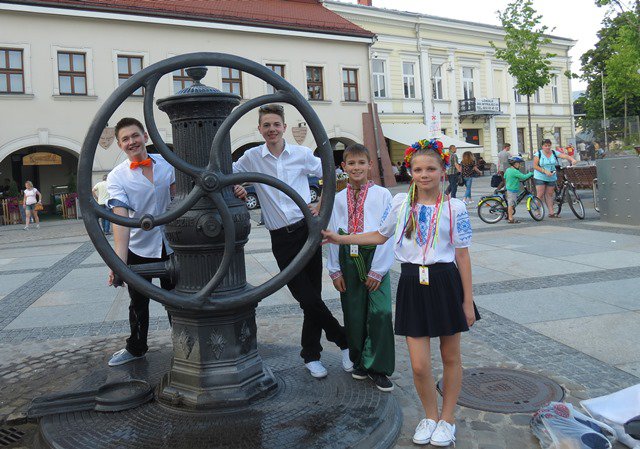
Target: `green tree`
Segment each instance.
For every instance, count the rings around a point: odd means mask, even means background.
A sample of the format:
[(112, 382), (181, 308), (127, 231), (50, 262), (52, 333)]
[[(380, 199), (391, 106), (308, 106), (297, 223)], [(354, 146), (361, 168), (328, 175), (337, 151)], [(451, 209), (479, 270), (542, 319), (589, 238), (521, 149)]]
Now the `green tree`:
[[(640, 67), (640, 59), (638, 59), (638, 48), (640, 48), (640, 0), (634, 0), (628, 8), (622, 2), (615, 0), (596, 0), (597, 6), (608, 6), (609, 10), (597, 35), (598, 41), (596, 45), (581, 56), (582, 78), (588, 85), (582, 103), (585, 115), (584, 121), (578, 119), (578, 125), (599, 135), (603, 133), (601, 120), (606, 109), (606, 117), (624, 117), (640, 115), (640, 92), (636, 83), (638, 76), (637, 71)], [(625, 123), (623, 135), (628, 128)]]
[(541, 47), (552, 42), (545, 34), (548, 29), (547, 25), (541, 25), (541, 17), (533, 7), (531, 0), (526, 0), (521, 2), (516, 0), (512, 3), (508, 4), (505, 10), (497, 13), (505, 32), (504, 48), (490, 42), (496, 53), (496, 57), (506, 62), (509, 66), (508, 72), (516, 79), (515, 91), (527, 97), (527, 109), (529, 133), (529, 154), (533, 158), (533, 137), (531, 119), (531, 96), (540, 88), (548, 84), (551, 80), (550, 68), (551, 64), (551, 59), (555, 54), (544, 52)]
[(609, 89), (610, 94), (623, 99), (624, 115), (623, 138), (626, 143), (628, 135), (628, 103), (630, 98), (634, 98), (638, 96), (640, 92), (640, 46), (638, 45), (637, 30), (632, 27), (625, 25), (620, 30), (617, 37), (616, 42), (612, 45), (613, 53), (606, 62), (606, 69), (607, 75), (605, 84)]

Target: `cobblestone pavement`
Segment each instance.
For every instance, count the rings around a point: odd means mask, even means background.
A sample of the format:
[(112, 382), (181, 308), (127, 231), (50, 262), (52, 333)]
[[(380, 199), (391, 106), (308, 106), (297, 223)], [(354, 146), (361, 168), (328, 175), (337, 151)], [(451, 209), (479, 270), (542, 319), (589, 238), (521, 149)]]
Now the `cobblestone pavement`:
[[(470, 210), (475, 233), (472, 254), (474, 266), (474, 293), (483, 319), (463, 337), (462, 350), (464, 367), (504, 367), (531, 371), (550, 377), (566, 388), (567, 401), (577, 404), (579, 400), (612, 392), (640, 382), (640, 362), (636, 348), (640, 341), (640, 294), (634, 286), (640, 279), (640, 227), (625, 227), (600, 222), (592, 210), (583, 222), (569, 217), (539, 224), (524, 218), (521, 226), (482, 224)], [(129, 327), (126, 318), (127, 296), (103, 286), (106, 268), (93, 249), (80, 221), (44, 222), (41, 229), (25, 231), (16, 226), (0, 227), (0, 423), (20, 423), (31, 398), (63, 391), (77, 379), (105, 365), (111, 353), (121, 348)], [(497, 414), (460, 407), (457, 414), (457, 447), (462, 449), (539, 448), (529, 429), (530, 414)], [(300, 307), (284, 293), (263, 300), (257, 311), (259, 345), (269, 343), (287, 346), (296, 354), (301, 324)], [(411, 441), (413, 429), (423, 414), (416, 396), (404, 339), (396, 338), (395, 394), (403, 410), (404, 422), (397, 448), (415, 447)], [(254, 228), (246, 251), (249, 282), (259, 283), (274, 274), (267, 232), (262, 228)], [(150, 350), (166, 349), (170, 345), (169, 326), (163, 310), (157, 307), (150, 323)], [(330, 284), (325, 283), (326, 302), (336, 316), (341, 317), (340, 303)], [(397, 265), (391, 270), (392, 292), (398, 283)], [(442, 373), (439, 358), (434, 356), (434, 367), (438, 376)], [(486, 193), (488, 187), (474, 184), (476, 192)], [(336, 351), (332, 344), (324, 342), (325, 351)], [(330, 369), (330, 376), (346, 374)], [(433, 353), (437, 355), (437, 342), (433, 342)], [(301, 362), (301, 375), (306, 375)]]

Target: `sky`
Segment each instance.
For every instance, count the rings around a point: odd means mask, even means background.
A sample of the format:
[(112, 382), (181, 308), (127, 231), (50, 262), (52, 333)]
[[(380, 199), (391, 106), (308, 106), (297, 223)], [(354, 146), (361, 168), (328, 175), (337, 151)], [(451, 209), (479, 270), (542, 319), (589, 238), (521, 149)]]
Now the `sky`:
[[(596, 33), (601, 27), (601, 23), (606, 11), (604, 8), (598, 8), (593, 0), (533, 0), (533, 4), (538, 13), (542, 15), (542, 23), (546, 25), (551, 29), (555, 28), (551, 34), (576, 40), (576, 44), (570, 52), (572, 60), (572, 71), (580, 75), (580, 56), (595, 45), (597, 41)], [(373, 0), (373, 6), (377, 7), (416, 12), (437, 16), (495, 25), (500, 25), (496, 11), (505, 9), (510, 0)], [(573, 91), (586, 89), (586, 83), (579, 79), (572, 80)], [(356, 0), (338, 0), (355, 4)]]

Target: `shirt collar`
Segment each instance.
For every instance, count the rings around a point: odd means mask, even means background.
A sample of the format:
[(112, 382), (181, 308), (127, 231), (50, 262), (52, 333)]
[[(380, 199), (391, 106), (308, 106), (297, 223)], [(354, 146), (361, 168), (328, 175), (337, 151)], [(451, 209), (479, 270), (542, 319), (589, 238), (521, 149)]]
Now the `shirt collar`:
[[(263, 158), (269, 155), (273, 156), (274, 157), (270, 151), (269, 150), (266, 143), (265, 142), (262, 146), (261, 156), (263, 157)], [(285, 140), (284, 142), (285, 144), (283, 152), (284, 153), (290, 154), (289, 144)]]

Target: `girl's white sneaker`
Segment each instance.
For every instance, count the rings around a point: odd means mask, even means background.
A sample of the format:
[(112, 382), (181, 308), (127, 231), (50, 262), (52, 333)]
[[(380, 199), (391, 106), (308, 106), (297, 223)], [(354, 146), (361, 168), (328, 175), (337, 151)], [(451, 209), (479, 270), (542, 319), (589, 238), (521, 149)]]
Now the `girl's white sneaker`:
[(426, 418), (421, 420), (415, 430), (413, 438), (413, 442), (416, 444), (423, 445), (429, 444), (431, 440), (432, 435), (437, 425), (434, 420)]
[(440, 420), (437, 425), (431, 437), (431, 445), (440, 447), (444, 447), (448, 446), (452, 444), (455, 446), (455, 433), (456, 429), (455, 424), (450, 424), (444, 420)]

